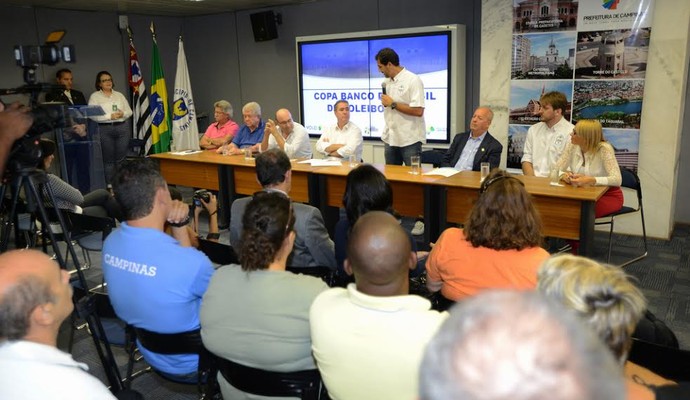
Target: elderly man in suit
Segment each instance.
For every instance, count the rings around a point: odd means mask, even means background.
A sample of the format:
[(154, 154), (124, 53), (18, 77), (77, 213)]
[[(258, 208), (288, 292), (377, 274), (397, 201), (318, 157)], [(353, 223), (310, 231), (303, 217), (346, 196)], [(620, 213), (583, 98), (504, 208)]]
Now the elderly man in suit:
[(479, 107), (475, 111), (472, 117), (469, 131), (462, 133), (456, 135), (450, 147), (444, 156), (442, 164), (443, 167), (452, 167), (461, 171), (468, 170), (479, 171), (482, 162), (489, 162), (491, 170), (499, 166), (503, 146), (488, 131), (489, 127), (492, 121), (493, 113), (489, 107)]
[[(296, 220), (294, 229), (296, 234), (293, 250), (288, 261), (288, 266), (303, 267), (325, 266), (335, 270), (336, 266), (334, 251), (334, 243), (330, 238), (320, 211), (316, 208), (302, 203), (293, 203)], [(273, 148), (260, 154), (256, 159), (256, 172), (258, 181), (265, 191), (278, 191), (289, 197), (292, 180), (291, 162), (286, 153), (278, 148)], [(236, 249), (240, 247), (240, 241), (242, 230), (242, 221), (245, 209), (251, 198), (245, 197), (234, 201), (231, 208), (230, 243)]]

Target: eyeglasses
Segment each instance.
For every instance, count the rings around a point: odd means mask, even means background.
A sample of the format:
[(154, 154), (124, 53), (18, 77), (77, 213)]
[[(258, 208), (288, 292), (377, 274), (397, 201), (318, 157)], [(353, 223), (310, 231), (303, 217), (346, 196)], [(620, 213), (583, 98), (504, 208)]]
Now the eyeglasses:
[(292, 121), (293, 120), (289, 119), (285, 121), (279, 121), (278, 124), (281, 125), (286, 125), (292, 122)]
[(102, 79), (99, 81), (103, 83), (106, 82), (112, 82), (112, 79), (111, 78), (105, 78), (107, 79)]
[(499, 175), (487, 180), (486, 180), (482, 183), (480, 187), (479, 192), (480, 195), (484, 193), (488, 190), (490, 186), (497, 182), (504, 180), (511, 179), (517, 181), (520, 185), (524, 187), (524, 183), (520, 180), (512, 176), (504, 175)]

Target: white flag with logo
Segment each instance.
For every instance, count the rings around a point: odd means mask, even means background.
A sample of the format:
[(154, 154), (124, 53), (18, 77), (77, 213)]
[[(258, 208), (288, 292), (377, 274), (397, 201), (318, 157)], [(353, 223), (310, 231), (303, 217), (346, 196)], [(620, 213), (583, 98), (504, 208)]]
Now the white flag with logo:
[(172, 134), (173, 141), (172, 146), (174, 151), (191, 150), (199, 150), (199, 132), (196, 119), (196, 115), (189, 75), (183, 44), (182, 37), (179, 37), (179, 43), (177, 69), (176, 74), (172, 110), (172, 123), (173, 127)]

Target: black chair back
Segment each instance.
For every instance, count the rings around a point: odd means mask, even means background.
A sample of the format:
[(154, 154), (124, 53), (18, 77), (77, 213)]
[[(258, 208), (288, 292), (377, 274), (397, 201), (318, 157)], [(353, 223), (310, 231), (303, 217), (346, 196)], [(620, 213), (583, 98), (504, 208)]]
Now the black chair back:
[(633, 339), (632, 347), (629, 353), (628, 360), (643, 367), (647, 368), (665, 378), (676, 381), (690, 381), (690, 351), (663, 346), (637, 339)]
[(69, 212), (64, 213), (69, 221), (71, 229), (72, 236), (81, 236), (90, 234), (96, 232), (102, 232), (102, 240), (105, 240), (115, 227), (115, 220), (112, 218), (107, 218), (75, 213)]
[(620, 167), (620, 171), (622, 180), (621, 186), (630, 189), (635, 190), (637, 193), (638, 202), (642, 202), (642, 190), (640, 180), (638, 176), (631, 170), (624, 167)]
[(263, 370), (242, 365), (226, 359), (217, 358), (216, 362), (223, 377), (235, 388), (244, 392), (256, 395), (274, 397), (297, 397), (303, 400), (319, 400), (322, 389), (322, 382), (318, 369), (283, 373)]
[(285, 269), (288, 271), (297, 274), (302, 274), (311, 276), (319, 278), (323, 280), (329, 287), (333, 286), (335, 279), (335, 272), (331, 268), (323, 266), (307, 267), (303, 267), (289, 266)]
[(440, 167), (443, 161), (443, 158), (445, 154), (445, 151), (433, 149), (431, 150), (426, 150), (421, 152), (420, 159), (421, 163), (426, 164), (432, 164), (436, 168)]
[(239, 264), (239, 259), (232, 246), (205, 239), (199, 239), (199, 250), (203, 252), (213, 263), (221, 265)]

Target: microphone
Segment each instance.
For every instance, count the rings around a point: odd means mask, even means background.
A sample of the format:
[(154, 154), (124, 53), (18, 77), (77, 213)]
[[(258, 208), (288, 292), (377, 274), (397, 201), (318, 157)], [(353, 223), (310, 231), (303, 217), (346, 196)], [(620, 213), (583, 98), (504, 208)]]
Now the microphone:
[(382, 94), (385, 95), (386, 93), (386, 83), (385, 81), (381, 83), (382, 90)]

